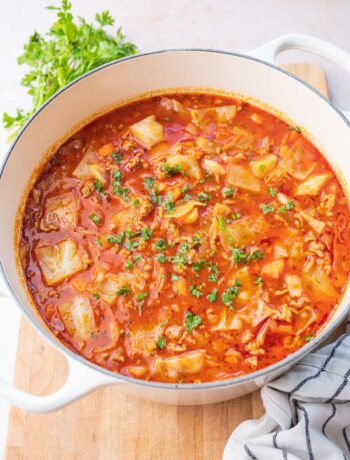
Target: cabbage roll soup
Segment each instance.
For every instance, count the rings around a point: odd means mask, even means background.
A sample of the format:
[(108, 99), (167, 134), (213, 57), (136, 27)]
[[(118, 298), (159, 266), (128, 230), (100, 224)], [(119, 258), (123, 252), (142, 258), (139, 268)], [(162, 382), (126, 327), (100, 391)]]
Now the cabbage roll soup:
[(20, 259), (30, 295), (47, 326), (64, 345), (94, 363), (116, 373), (136, 378), (161, 382), (196, 383), (227, 379), (243, 375), (277, 362), (312, 340), (327, 321), (342, 297), (350, 267), (350, 229), (348, 202), (335, 173), (321, 154), (304, 136), (301, 127), (290, 125), (270, 113), (244, 101), (214, 94), (177, 93), (145, 98), (122, 106), (88, 124), (60, 147), (37, 176), (26, 201), (20, 236)]

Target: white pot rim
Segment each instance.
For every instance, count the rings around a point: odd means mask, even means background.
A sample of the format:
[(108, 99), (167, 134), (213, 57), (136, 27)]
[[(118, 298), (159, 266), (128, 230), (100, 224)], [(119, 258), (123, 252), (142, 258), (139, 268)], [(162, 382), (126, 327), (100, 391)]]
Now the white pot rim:
[[(350, 306), (325, 326), (324, 330), (313, 340), (285, 358), (273, 364), (240, 377), (204, 383), (189, 384), (177, 383), (165, 383), (143, 380), (130, 377), (110, 371), (91, 362), (63, 345), (59, 340), (54, 338), (44, 326), (40, 324), (35, 316), (23, 306), (7, 278), (0, 253), (0, 274), (22, 314), (38, 332), (58, 350), (65, 355), (88, 367), (92, 370), (113, 378), (116, 382), (121, 381), (132, 384), (160, 389), (194, 390), (215, 389), (245, 383), (265, 377), (272, 372), (295, 362), (315, 348), (338, 327), (347, 315)], [(0, 182), (5, 172), (7, 163), (17, 143), (36, 117), (40, 114), (42, 110), (54, 100), (77, 83), (93, 74), (111, 66), (115, 66), (129, 60), (142, 59), (146, 56), (173, 53), (183, 53), (198, 52), (223, 54), (253, 61), (269, 67), (275, 71), (280, 72), (297, 81), (325, 101), (350, 128), (350, 122), (343, 112), (321, 93), (311, 85), (284, 69), (272, 63), (250, 55), (222, 50), (201, 48), (175, 48), (142, 53), (115, 60), (96, 68), (77, 78), (61, 89), (45, 102), (29, 119), (18, 134), (8, 150), (0, 167)]]

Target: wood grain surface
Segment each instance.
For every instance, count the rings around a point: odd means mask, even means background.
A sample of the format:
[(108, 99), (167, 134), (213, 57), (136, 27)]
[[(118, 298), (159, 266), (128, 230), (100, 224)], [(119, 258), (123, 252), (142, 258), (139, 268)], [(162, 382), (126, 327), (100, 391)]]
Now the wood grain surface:
[[(205, 406), (181, 407), (165, 406), (135, 399), (118, 393), (117, 387), (109, 387), (97, 391), (63, 409), (50, 414), (30, 414), (16, 408), (11, 408), (6, 450), (6, 460), (179, 460), (212, 460), (220, 459), (227, 439), (237, 425), (244, 420), (261, 416), (264, 412), (258, 392), (228, 402)], [(26, 321), (22, 319), (19, 340), (14, 384), (21, 388), (34, 394), (48, 394), (59, 388), (66, 378), (67, 370), (65, 358), (40, 337)], [(308, 64), (295, 64), (284, 66), (319, 89), (323, 94), (328, 95), (325, 73), (319, 68)]]

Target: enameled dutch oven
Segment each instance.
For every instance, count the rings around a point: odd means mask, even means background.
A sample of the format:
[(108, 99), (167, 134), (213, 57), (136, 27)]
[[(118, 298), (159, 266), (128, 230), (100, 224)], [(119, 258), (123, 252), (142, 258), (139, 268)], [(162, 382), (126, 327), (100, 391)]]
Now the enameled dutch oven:
[(6, 156), (0, 172), (0, 255), (1, 271), (8, 290), (2, 296), (9, 296), (37, 331), (68, 359), (70, 371), (67, 381), (58, 392), (45, 396), (33, 396), (0, 380), (0, 395), (15, 405), (29, 411), (45, 412), (57, 409), (103, 385), (115, 385), (115, 391), (124, 391), (142, 398), (163, 403), (185, 405), (213, 403), (238, 397), (254, 390), (287, 370), (328, 336), (340, 323), (347, 313), (350, 297), (348, 286), (341, 302), (331, 318), (314, 340), (280, 362), (245, 376), (227, 380), (198, 384), (169, 384), (143, 381), (112, 373), (95, 365), (69, 350), (57, 340), (44, 324), (28, 297), (16, 263), (16, 247), (14, 239), (16, 216), (29, 180), (51, 146), (62, 140), (85, 120), (122, 100), (127, 100), (148, 92), (174, 88), (219, 89), (229, 93), (234, 93), (271, 109), (304, 128), (334, 168), (346, 191), (350, 185), (350, 125), (347, 114), (340, 111), (309, 85), (276, 66), (275, 59), (280, 52), (289, 49), (300, 49), (326, 57), (350, 72), (350, 56), (340, 49), (324, 41), (312, 37), (299, 35), (287, 35), (279, 38), (245, 55), (213, 50), (170, 50), (138, 55), (110, 63), (90, 72), (64, 88), (51, 98), (29, 121), (18, 136)]

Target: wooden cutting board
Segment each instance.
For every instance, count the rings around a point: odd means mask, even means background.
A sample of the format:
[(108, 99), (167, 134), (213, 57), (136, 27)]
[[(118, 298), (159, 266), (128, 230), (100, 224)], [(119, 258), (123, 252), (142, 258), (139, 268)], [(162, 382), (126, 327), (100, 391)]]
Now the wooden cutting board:
[[(168, 460), (217, 459), (221, 458), (225, 443), (235, 427), (244, 420), (261, 416), (264, 412), (258, 392), (228, 402), (204, 406), (182, 407), (164, 406), (135, 399), (118, 393), (117, 386), (99, 390), (61, 410), (50, 414), (30, 414), (16, 408), (11, 408), (6, 451), (6, 460), (142, 460)], [(40, 337), (26, 321), (22, 318), (19, 339), (14, 385), (34, 394), (48, 394), (59, 388), (65, 380), (67, 369), (65, 358)], [(289, 70), (318, 88), (323, 94), (328, 95), (326, 77), (321, 69), (309, 64), (297, 64), (285, 66)]]

